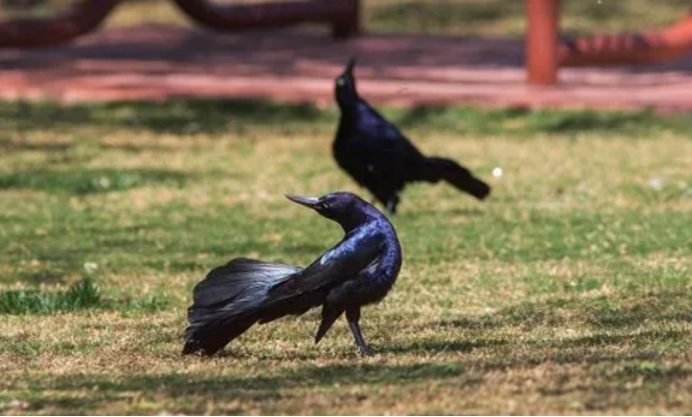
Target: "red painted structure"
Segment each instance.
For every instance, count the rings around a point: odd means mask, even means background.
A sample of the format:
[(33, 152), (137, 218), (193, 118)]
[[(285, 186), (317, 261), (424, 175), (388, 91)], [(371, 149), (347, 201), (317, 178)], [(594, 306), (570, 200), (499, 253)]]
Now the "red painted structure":
[[(182, 11), (197, 23), (211, 29), (228, 32), (234, 32), (256, 28), (277, 28), (303, 23), (330, 23), (335, 38), (343, 38), (355, 35), (359, 32), (359, 0), (322, 0), (292, 1), (243, 5), (217, 5), (209, 0), (172, 0)], [(83, 0), (62, 15), (49, 19), (20, 19), (0, 23), (0, 47), (42, 47), (60, 44), (85, 34), (97, 28), (121, 0)]]
[(539, 85), (551, 85), (557, 83), (557, 75), (559, 67), (618, 65), (665, 62), (680, 58), (692, 49), (692, 16), (687, 16), (676, 24), (658, 31), (650, 31), (611, 35), (600, 35), (564, 41), (558, 40), (559, 26), (559, 0), (526, 0), (528, 27), (526, 43), (527, 73), (529, 83)]
[(558, 61), (559, 5), (559, 0), (526, 0), (527, 33), (526, 40), (526, 66), (529, 82), (535, 84), (555, 84), (557, 80)]
[[(526, 16), (528, 23), (526, 46), (526, 68), (529, 83), (537, 85), (552, 85), (558, 81), (558, 68), (572, 66), (610, 65), (661, 62), (673, 60), (687, 53), (692, 47), (692, 16), (685, 17), (681, 22), (658, 31), (579, 38), (567, 41), (559, 41), (559, 0), (526, 0)], [(341, 38), (353, 36), (359, 33), (359, 0), (290, 0), (283, 2), (243, 5), (218, 6), (209, 0), (171, 0), (187, 15), (200, 25), (217, 31), (234, 32), (257, 28), (275, 28), (304, 23), (325, 23), (331, 26), (334, 37)], [(52, 19), (22, 19), (0, 22), (0, 47), (42, 47), (60, 44), (90, 32), (97, 28), (121, 0), (83, 0), (65, 13)]]
[(97, 28), (121, 0), (84, 0), (67, 12), (51, 19), (20, 19), (0, 23), (0, 47), (31, 47), (50, 46), (60, 44), (90, 32)]
[(334, 37), (342, 38), (354, 35), (359, 32), (359, 0), (329, 0), (289, 1), (262, 4), (221, 6), (213, 4), (207, 0), (172, 0), (178, 5), (180, 9), (200, 25), (216, 30), (229, 32), (260, 28), (275, 28), (289, 26), (301, 23), (331, 23)]

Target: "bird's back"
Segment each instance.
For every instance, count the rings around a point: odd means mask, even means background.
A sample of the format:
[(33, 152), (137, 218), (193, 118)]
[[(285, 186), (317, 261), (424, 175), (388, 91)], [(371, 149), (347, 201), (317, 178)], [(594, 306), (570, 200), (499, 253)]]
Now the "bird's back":
[(346, 111), (342, 113), (333, 147), (333, 153), (337, 163), (361, 185), (367, 188), (379, 198), (383, 194), (387, 195), (401, 190), (409, 179), (411, 170), (414, 170), (424, 157), (399, 130), (365, 102), (361, 100), (355, 105), (353, 111)]

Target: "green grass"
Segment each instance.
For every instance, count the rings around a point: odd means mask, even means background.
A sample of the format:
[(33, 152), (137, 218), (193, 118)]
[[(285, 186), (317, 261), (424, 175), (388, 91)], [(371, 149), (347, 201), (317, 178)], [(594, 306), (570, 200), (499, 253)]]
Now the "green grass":
[(73, 284), (66, 291), (44, 292), (35, 289), (29, 290), (8, 290), (0, 292), (0, 314), (15, 314), (38, 313), (48, 314), (63, 311), (67, 311), (88, 308), (98, 305), (101, 301), (101, 295), (90, 279), (84, 279)]
[(35, 288), (18, 290), (7, 290), (0, 292), (0, 314), (52, 314), (61, 312), (92, 308), (119, 308), (125, 310), (148, 309), (161, 309), (165, 307), (165, 300), (158, 297), (151, 297), (143, 299), (134, 298), (130, 295), (125, 295), (118, 298), (110, 299), (104, 296), (101, 290), (94, 284), (92, 279), (85, 278), (72, 284), (65, 291), (47, 291)]
[(82, 169), (73, 171), (67, 170), (57, 170), (53, 171), (40, 169), (26, 171), (14, 172), (0, 177), (0, 189), (38, 189), (50, 191), (61, 191), (76, 195), (122, 190), (137, 187), (149, 183), (163, 183), (170, 181), (177, 184), (178, 176), (173, 173), (164, 171), (130, 170), (126, 171), (111, 169), (86, 170)]
[[(319, 311), (254, 328), (214, 359), (179, 356), (192, 287), (209, 269), (240, 255), (306, 265), (342, 236), (339, 227), (282, 197), (284, 193), (318, 194), (345, 189), (370, 197), (337, 169), (329, 153), (337, 116), (335, 109), (232, 101), (174, 101), (166, 104), (122, 103), (62, 106), (50, 103), (0, 103), (0, 372), (0, 410), (6, 414), (239, 413), (357, 414), (374, 413), (689, 414), (692, 410), (692, 332), (692, 222), (692, 121), (684, 116), (661, 118), (650, 113), (608, 113), (573, 111), (490, 111), (467, 108), (382, 109), (427, 153), (445, 155), (462, 161), (493, 186), (492, 198), (481, 204), (445, 185), (408, 187), (395, 222), (406, 257), (396, 288), (382, 304), (363, 310), (365, 334), (379, 355), (360, 359), (343, 320), (318, 347), (311, 342), (319, 317)], [(504, 169), (502, 178), (490, 175), (495, 166)]]

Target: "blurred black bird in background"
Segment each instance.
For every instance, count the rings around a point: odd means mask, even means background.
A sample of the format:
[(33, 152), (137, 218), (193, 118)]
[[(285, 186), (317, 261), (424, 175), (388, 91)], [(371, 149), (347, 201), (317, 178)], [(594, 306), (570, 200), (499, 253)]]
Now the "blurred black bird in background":
[(426, 157), (392, 124), (388, 121), (359, 96), (353, 71), (355, 64), (355, 57), (348, 62), (345, 70), (335, 81), (335, 95), (341, 114), (339, 123), (332, 149), (334, 157), (341, 168), (345, 171), (360, 185), (368, 189), (386, 208), (391, 214), (395, 213), (400, 199), (399, 194), (407, 183), (421, 181), (433, 183), (445, 180), (460, 190), (468, 193), (481, 200), (487, 197), (491, 188), (484, 182), (474, 177), (470, 171), (449, 159), (437, 157)]
[(263, 324), (288, 315), (300, 315), (317, 306), (322, 305), (322, 319), (315, 337), (315, 343), (319, 342), (339, 317), (345, 312), (350, 329), (361, 354), (368, 355), (374, 353), (364, 340), (359, 323), (362, 306), (382, 300), (394, 284), (402, 263), (402, 251), (395, 231), (385, 215), (353, 193), (339, 192), (325, 195), (319, 198), (287, 195), (290, 200), (313, 209), (319, 214), (340, 224), (345, 234), (343, 239), (306, 268), (237, 257), (225, 265), (215, 268), (193, 289), (193, 304), (188, 310), (189, 325), (186, 330), (183, 355), (198, 352), (211, 356), (257, 323)]

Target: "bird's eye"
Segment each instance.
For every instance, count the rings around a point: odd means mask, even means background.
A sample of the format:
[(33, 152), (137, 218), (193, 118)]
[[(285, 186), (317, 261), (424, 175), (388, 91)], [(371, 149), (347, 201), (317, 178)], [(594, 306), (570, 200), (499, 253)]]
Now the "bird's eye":
[(326, 210), (330, 208), (329, 204), (326, 202), (320, 202), (318, 206), (319, 209), (322, 210)]
[(343, 86), (345, 83), (344, 79), (340, 77), (338, 78), (337, 78), (336, 82), (338, 86)]

